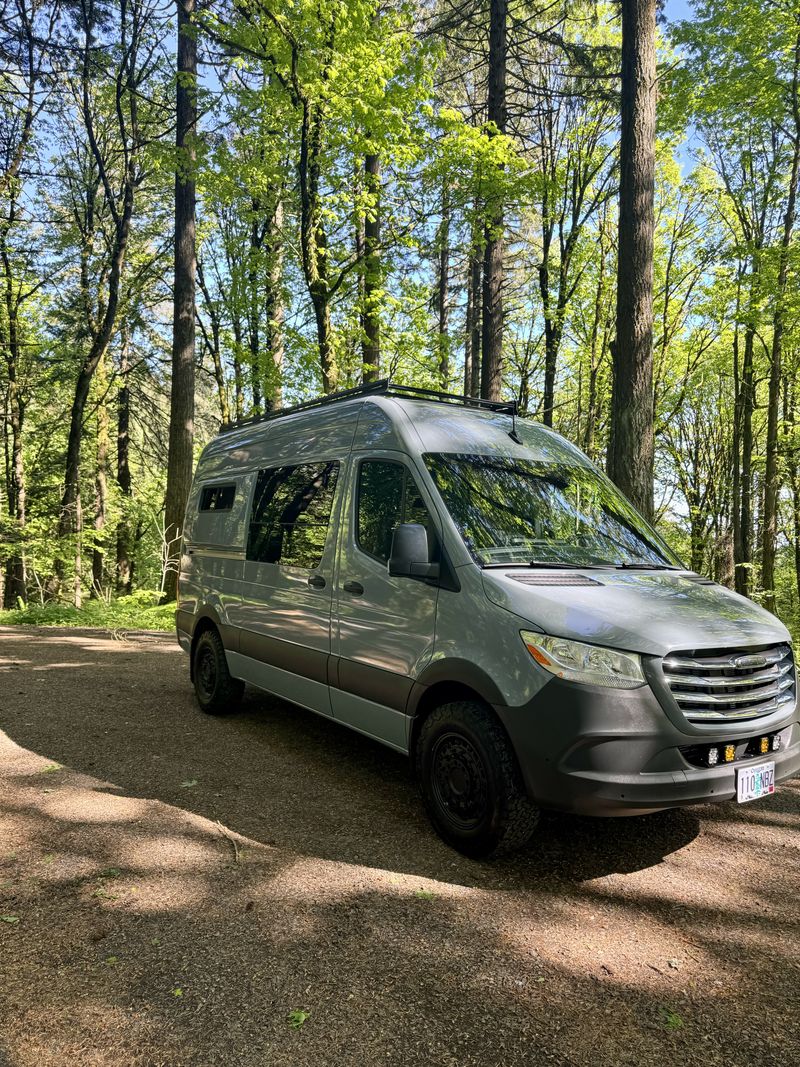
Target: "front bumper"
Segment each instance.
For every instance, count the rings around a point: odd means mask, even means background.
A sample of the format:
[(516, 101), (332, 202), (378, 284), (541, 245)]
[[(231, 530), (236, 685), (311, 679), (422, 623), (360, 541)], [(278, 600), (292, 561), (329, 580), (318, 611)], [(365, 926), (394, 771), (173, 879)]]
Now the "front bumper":
[[(736, 769), (769, 760), (775, 763), (776, 783), (800, 774), (800, 726), (796, 710), (778, 715), (774, 720), (696, 727), (689, 723), (679, 726), (667, 715), (649, 685), (633, 690), (606, 689), (552, 679), (523, 707), (495, 706), (515, 749), (528, 794), (540, 806), (587, 815), (617, 816), (641, 814), (668, 808), (736, 798)], [(778, 752), (711, 768), (692, 766), (679, 751), (683, 745), (725, 743), (761, 733), (780, 733), (781, 746)]]

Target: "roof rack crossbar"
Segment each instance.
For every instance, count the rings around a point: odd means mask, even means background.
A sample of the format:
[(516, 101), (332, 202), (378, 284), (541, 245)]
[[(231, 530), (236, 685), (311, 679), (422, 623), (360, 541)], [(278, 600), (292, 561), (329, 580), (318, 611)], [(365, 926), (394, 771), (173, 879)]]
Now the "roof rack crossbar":
[(511, 414), (516, 412), (517, 406), (516, 400), (506, 401), (495, 401), (421, 387), (401, 385), (389, 382), (387, 390), (388, 395), (409, 396), (419, 396), (428, 399), (445, 402), (456, 402), (469, 406)]
[(427, 399), (447, 403), (459, 403), (465, 406), (506, 413), (514, 416), (517, 411), (517, 401), (495, 401), (420, 387), (395, 384), (388, 377), (358, 386), (342, 390), (293, 405), (235, 421), (223, 423), (219, 432), (225, 433), (338, 402), (376, 394), (390, 396)]

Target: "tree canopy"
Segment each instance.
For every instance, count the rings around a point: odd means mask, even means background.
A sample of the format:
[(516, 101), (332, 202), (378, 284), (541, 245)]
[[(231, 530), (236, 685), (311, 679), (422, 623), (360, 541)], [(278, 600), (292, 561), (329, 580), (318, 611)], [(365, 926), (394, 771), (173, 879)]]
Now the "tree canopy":
[[(621, 18), (618, 4), (508, 0), (292, 0), (195, 0), (185, 22), (197, 49), (197, 76), (181, 75), (199, 114), (188, 143), (176, 150), (176, 7), (160, 0), (0, 0), (0, 388), (4, 449), (0, 504), (2, 603), (108, 597), (168, 586), (170, 556), (164, 510), (170, 430), (175, 172), (197, 187), (194, 454), (225, 422), (380, 376), (411, 384), (518, 400), (521, 412), (551, 425), (612, 471), (647, 445), (647, 426), (620, 436), (626, 401), (614, 403), (614, 383), (629, 384), (623, 357), (631, 346), (617, 319), (618, 271), (638, 268), (620, 245)], [(651, 378), (642, 382), (645, 410), (652, 395), (653, 511), (657, 524), (689, 566), (762, 601), (796, 628), (800, 620), (800, 423), (797, 379), (800, 339), (796, 198), (800, 160), (800, 9), (790, 0), (694, 0), (689, 19), (672, 23), (662, 12), (656, 32), (657, 110), (654, 166)]]

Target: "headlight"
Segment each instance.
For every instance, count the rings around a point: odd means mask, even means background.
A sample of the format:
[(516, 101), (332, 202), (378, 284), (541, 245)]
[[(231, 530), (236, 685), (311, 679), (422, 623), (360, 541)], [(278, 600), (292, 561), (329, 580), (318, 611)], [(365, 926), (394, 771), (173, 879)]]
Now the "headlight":
[(583, 643), (529, 631), (521, 631), (521, 636), (528, 650), (535, 661), (555, 676), (571, 681), (605, 687), (628, 689), (637, 688), (645, 683), (640, 657), (635, 654)]

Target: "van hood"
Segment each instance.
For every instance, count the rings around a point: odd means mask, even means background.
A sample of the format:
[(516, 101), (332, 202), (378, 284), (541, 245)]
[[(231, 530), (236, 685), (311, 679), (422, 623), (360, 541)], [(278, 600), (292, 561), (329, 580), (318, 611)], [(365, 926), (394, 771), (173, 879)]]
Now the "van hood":
[(513, 566), (506, 569), (486, 569), (481, 573), (487, 598), (530, 623), (532, 628), (554, 635), (648, 655), (664, 656), (672, 651), (711, 648), (742, 648), (792, 640), (785, 626), (769, 612), (731, 590), (686, 572), (592, 570), (537, 570)]

